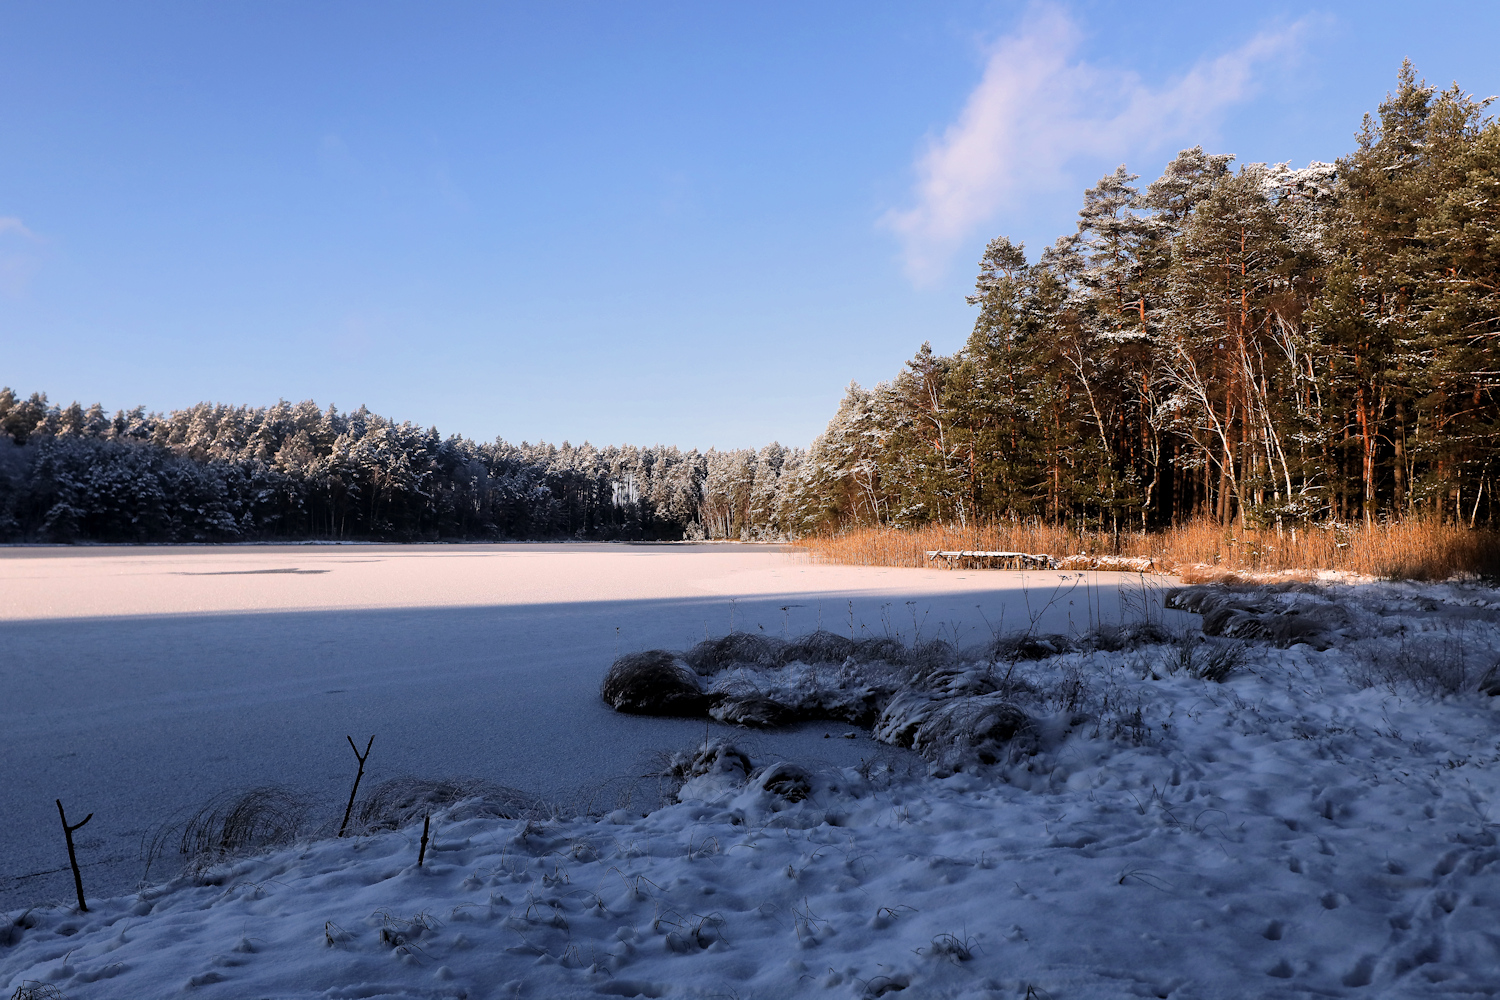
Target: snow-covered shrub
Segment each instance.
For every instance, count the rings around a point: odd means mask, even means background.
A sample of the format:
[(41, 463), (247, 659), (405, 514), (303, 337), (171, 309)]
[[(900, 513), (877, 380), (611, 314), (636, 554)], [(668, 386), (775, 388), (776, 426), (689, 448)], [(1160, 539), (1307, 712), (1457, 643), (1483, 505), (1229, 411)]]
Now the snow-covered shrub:
[(1424, 696), (1438, 698), (1483, 688), (1479, 670), (1474, 661), (1475, 653), (1470, 650), (1462, 631), (1445, 628), (1435, 633), (1400, 634), (1395, 642), (1363, 643), (1355, 649), (1355, 665), (1349, 671), (1351, 680), (1364, 686), (1382, 685), (1394, 690), (1408, 688)]
[(1178, 673), (1204, 680), (1221, 683), (1245, 661), (1249, 650), (1248, 643), (1237, 640), (1205, 637), (1195, 630), (1183, 629), (1175, 638), (1165, 665), (1167, 673)]
[(758, 693), (748, 693), (739, 697), (723, 698), (715, 701), (708, 713), (715, 719), (726, 724), (760, 728), (772, 728), (795, 720), (796, 714), (793, 708)]
[(793, 803), (801, 802), (812, 793), (812, 777), (805, 769), (789, 762), (780, 762), (768, 766), (751, 776), (751, 784), (755, 787)]
[(912, 667), (915, 676), (919, 676), (951, 666), (958, 661), (958, 652), (952, 644), (940, 639), (935, 639), (924, 643), (916, 644), (909, 648), (904, 661)]
[(714, 740), (692, 750), (680, 751), (672, 756), (668, 765), (667, 773), (684, 781), (706, 775), (737, 775), (742, 781), (754, 767), (750, 758), (734, 745), (722, 740)]
[(1200, 679), (1220, 683), (1244, 663), (1249, 651), (1248, 643), (1231, 640), (1206, 640), (1201, 647), (1202, 652), (1191, 674)]
[(1306, 643), (1319, 651), (1328, 649), (1338, 641), (1341, 631), (1351, 624), (1347, 611), (1318, 588), (1309, 584), (1287, 583), (1265, 586), (1212, 584), (1175, 589), (1166, 594), (1166, 606), (1201, 614), (1203, 634), (1264, 641), (1283, 648)]
[[(1098, 626), (1081, 637), (1076, 644), (1078, 648), (1115, 652), (1129, 648), (1166, 643), (1174, 639), (1174, 633), (1160, 622), (1151, 619), (1121, 624), (1107, 622)], [(1060, 639), (1066, 642), (1066, 636), (1047, 636), (1049, 640), (1055, 641)]]
[(754, 769), (754, 765), (750, 757), (733, 744), (723, 740), (713, 740), (675, 752), (658, 754), (655, 769), (645, 777), (656, 779), (658, 800), (664, 804), (676, 801), (683, 797), (711, 797), (718, 792), (743, 786)]
[[(1063, 713), (1069, 720), (1092, 704), (1091, 688), (1075, 665), (1060, 671), (1044, 671), (1040, 684), (1035, 671), (1022, 667), (1080, 652), (1080, 644), (1065, 637), (1014, 633), (962, 652), (942, 639), (908, 646), (893, 638), (853, 641), (821, 632), (790, 642), (759, 634), (741, 633), (703, 642), (681, 657), (666, 650), (635, 654), (616, 661), (605, 678), (603, 698), (618, 710), (661, 712), (672, 696), (671, 710), (685, 714), (689, 705), (722, 723), (769, 728), (803, 719), (832, 719), (872, 728), (875, 740), (918, 752), (937, 771), (947, 773), (1015, 762), (1039, 753), (1043, 743), (1036, 713)], [(1112, 632), (1109, 644), (1137, 634), (1146, 641), (1156, 638), (1160, 628)], [(1141, 736), (1149, 727), (1110, 722), (1111, 730)], [(840, 663), (832, 657), (848, 653)]]
[(884, 701), (910, 680), (910, 668), (882, 661), (858, 662), (851, 658), (840, 665), (793, 663), (784, 667), (764, 669), (748, 665), (737, 666), (719, 673), (709, 685), (710, 715), (727, 723), (764, 726), (811, 718), (836, 719), (858, 725), (870, 725)]
[(1040, 745), (1038, 730), (1033, 720), (1023, 711), (1008, 702), (1005, 696), (993, 693), (969, 697), (937, 699), (915, 690), (907, 690), (897, 695), (887, 707), (876, 726), (876, 738), (897, 746), (908, 746), (933, 763), (936, 773), (952, 773), (974, 764), (990, 765), (1013, 762), (1022, 756), (1035, 755)]
[(880, 661), (896, 664), (904, 664), (909, 662), (909, 650), (900, 640), (890, 637), (870, 637), (853, 642), (849, 656), (861, 662)]
[(841, 663), (851, 655), (855, 647), (855, 641), (825, 630), (820, 629), (787, 643), (781, 652), (782, 663), (799, 662), (811, 664), (820, 663)]
[(708, 701), (700, 685), (697, 672), (681, 658), (669, 652), (656, 650), (624, 655), (613, 663), (605, 677), (601, 692), (603, 699), (617, 711), (635, 714), (671, 716), (699, 716), (708, 709)]
[(774, 638), (755, 633), (738, 632), (729, 634), (719, 639), (707, 640), (699, 643), (683, 654), (682, 659), (702, 676), (710, 676), (732, 664), (753, 664), (763, 666), (773, 666), (781, 662), (780, 654), (783, 643)]
[(796, 639), (786, 640), (760, 633), (739, 632), (700, 642), (680, 656), (701, 676), (709, 677), (732, 667), (774, 668), (798, 663), (811, 665), (877, 661), (923, 669), (930, 669), (953, 662), (958, 652), (948, 641), (936, 640), (908, 645), (897, 638), (887, 636), (850, 639), (825, 630), (819, 630)]
[(985, 652), (992, 661), (1040, 660), (1072, 651), (1079, 646), (1069, 637), (1058, 634), (1038, 634), (1028, 631), (1019, 631), (996, 637), (987, 647)]

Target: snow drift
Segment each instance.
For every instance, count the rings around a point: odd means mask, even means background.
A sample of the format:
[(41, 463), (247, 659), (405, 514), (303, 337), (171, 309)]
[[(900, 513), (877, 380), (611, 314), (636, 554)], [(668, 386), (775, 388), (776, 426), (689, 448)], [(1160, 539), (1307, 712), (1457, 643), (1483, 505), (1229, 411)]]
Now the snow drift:
[[(1334, 626), (1329, 643), (1283, 643), (1270, 623), (1259, 637), (1126, 630), (1006, 644), (1007, 653), (910, 648), (861, 661), (856, 647), (817, 638), (824, 660), (757, 637), (678, 656), (710, 704), (736, 675), (778, 706), (832, 705), (835, 738), (866, 695), (840, 703), (830, 689), (842, 670), (860, 692), (875, 692), (864, 765), (826, 770), (763, 759), (724, 739), (682, 749), (662, 766), (675, 801), (646, 815), (623, 805), (599, 816), (502, 818), (465, 800), (437, 810), (425, 866), (415, 865), (421, 822), (343, 840), (304, 840), (251, 857), (229, 858), (130, 896), (95, 901), (86, 915), (61, 904), (8, 913), (0, 924), (0, 993), (34, 982), (76, 1000), (128, 996), (331, 998), (916, 996), (973, 1000), (1002, 997), (1495, 997), (1500, 907), (1500, 700), (1481, 688), (1500, 654), (1500, 591), (1463, 585), (1338, 584), (1312, 589), (1222, 589), (1172, 599), (1255, 617), (1313, 615)], [(904, 773), (887, 744), (910, 740), (943, 776)]]

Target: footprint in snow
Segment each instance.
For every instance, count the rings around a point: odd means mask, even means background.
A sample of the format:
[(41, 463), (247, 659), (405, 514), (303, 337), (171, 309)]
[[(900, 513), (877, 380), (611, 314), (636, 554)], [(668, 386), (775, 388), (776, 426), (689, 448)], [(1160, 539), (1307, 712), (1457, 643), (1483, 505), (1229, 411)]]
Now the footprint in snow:
[(1453, 872), (1457, 867), (1459, 859), (1467, 852), (1461, 850), (1455, 850), (1445, 854), (1434, 867), (1433, 874), (1438, 877), (1445, 877)]
[(1367, 955), (1362, 957), (1352, 970), (1342, 977), (1341, 982), (1348, 987), (1361, 987), (1369, 985), (1372, 981), (1375, 962), (1374, 956)]

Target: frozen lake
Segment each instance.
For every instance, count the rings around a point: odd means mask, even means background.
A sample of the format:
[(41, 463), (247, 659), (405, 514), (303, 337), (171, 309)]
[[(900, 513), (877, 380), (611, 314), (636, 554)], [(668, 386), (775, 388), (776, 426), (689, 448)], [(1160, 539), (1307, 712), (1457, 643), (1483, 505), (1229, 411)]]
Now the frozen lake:
[[(226, 789), (281, 782), (340, 809), (356, 764), (344, 737), (376, 737), (366, 782), (402, 775), (484, 778), (570, 804), (611, 778), (642, 773), (652, 753), (701, 741), (704, 722), (621, 716), (598, 700), (599, 682), (616, 653), (661, 647), (679, 649), (732, 630), (798, 635), (819, 627), (859, 635), (894, 633), (975, 641), (1028, 624), (1061, 633), (1119, 613), (1119, 588), (1139, 587), (1139, 577), (1111, 574), (977, 572), (820, 566), (777, 547), (738, 545), (517, 544), (513, 545), (0, 548), (0, 760), (0, 814), (8, 818), (7, 848), (0, 859), (0, 910), (68, 896), (72, 887), (53, 800), (62, 797), (71, 819), (96, 814), (77, 838), (91, 897), (129, 890), (141, 876), (140, 844), (160, 822)], [(824, 739), (847, 726), (812, 724), (774, 734), (735, 732), (751, 755), (845, 764), (886, 749), (867, 740)]]

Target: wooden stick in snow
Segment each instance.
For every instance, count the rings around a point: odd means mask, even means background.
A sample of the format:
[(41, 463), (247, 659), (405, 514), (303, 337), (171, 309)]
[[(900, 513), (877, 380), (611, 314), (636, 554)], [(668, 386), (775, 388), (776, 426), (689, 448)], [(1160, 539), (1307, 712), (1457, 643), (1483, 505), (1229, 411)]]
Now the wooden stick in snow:
[(69, 825), (60, 798), (56, 801), (65, 835), (68, 852), (74, 880), (79, 909), (82, 913), (88, 911), (85, 900), (80, 868), (76, 858), (76, 853), (73, 838), (73, 833), (88, 823), (94, 814), (90, 813), (77, 824)]
[(374, 737), (373, 733), (367, 744), (366, 750), (362, 756), (350, 736), (346, 737), (358, 761), (358, 769), (343, 819), (337, 837), (343, 837), (349, 821), (360, 781), (361, 781), (365, 764), (370, 752)]

